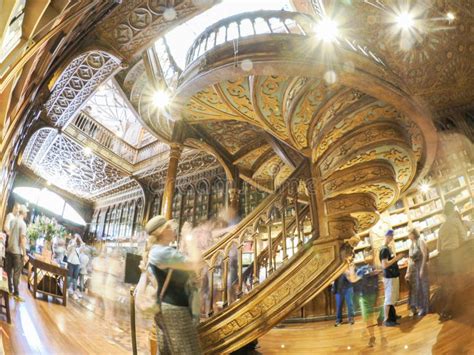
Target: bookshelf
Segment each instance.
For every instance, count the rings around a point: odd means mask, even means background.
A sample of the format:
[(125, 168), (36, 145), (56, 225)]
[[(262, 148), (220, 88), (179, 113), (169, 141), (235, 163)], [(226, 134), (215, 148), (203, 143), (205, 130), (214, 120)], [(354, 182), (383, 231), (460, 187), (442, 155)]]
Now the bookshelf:
[[(473, 192), (474, 188), (474, 168), (464, 169), (453, 176), (442, 176), (437, 182), (433, 179), (429, 187), (423, 190), (419, 188), (409, 191), (386, 212), (386, 221), (394, 231), (394, 241), (396, 253), (405, 252), (409, 249), (410, 242), (408, 236), (410, 229), (415, 228), (419, 231), (422, 238), (426, 241), (429, 251), (433, 252), (436, 248), (436, 243), (438, 236), (438, 230), (444, 221), (443, 206), (448, 201), (454, 202), (463, 219), (474, 220)], [(355, 254), (354, 263), (361, 264), (364, 260), (364, 252), (375, 245), (370, 231), (367, 231), (358, 235), (361, 240), (354, 250)]]

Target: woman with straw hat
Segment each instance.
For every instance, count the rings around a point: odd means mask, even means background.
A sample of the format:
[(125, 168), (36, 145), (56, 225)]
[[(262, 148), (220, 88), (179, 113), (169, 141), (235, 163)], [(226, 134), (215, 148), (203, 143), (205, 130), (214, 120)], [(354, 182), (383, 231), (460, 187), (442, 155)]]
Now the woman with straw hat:
[(176, 249), (168, 245), (176, 240), (175, 223), (171, 220), (167, 220), (164, 216), (158, 215), (149, 220), (144, 229), (149, 235), (144, 257), (144, 266), (150, 268), (159, 285), (157, 297), (161, 305), (160, 310), (155, 317), (158, 345), (160, 354), (200, 354), (201, 352), (197, 331), (192, 319), (187, 288), (190, 275), (199, 270), (200, 265), (198, 252), (191, 252), (186, 256)]

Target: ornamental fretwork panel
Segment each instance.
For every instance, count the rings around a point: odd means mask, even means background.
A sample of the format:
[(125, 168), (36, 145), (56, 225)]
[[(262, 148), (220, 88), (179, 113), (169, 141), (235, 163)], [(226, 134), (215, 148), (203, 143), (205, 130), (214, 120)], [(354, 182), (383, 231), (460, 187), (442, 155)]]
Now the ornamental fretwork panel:
[(83, 54), (74, 59), (66, 68), (61, 75), (45, 105), (46, 112), (49, 118), (55, 126), (63, 127), (69, 122), (96, 89), (102, 83), (114, 73), (119, 67), (120, 61), (116, 58), (103, 51), (91, 51)]
[(84, 198), (89, 198), (102, 189), (110, 184), (115, 183), (125, 178), (119, 171), (108, 164), (102, 159), (90, 154), (86, 154), (81, 146), (66, 137), (61, 135), (57, 135), (50, 147), (41, 159), (28, 166), (38, 175), (64, 189)]

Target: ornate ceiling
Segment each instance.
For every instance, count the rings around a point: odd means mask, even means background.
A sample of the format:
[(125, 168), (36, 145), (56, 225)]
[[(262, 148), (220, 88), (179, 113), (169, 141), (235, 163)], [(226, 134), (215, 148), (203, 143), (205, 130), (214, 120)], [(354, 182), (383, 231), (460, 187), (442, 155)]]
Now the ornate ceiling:
[[(38, 175), (57, 186), (81, 197), (86, 199), (90, 199), (102, 190), (107, 188), (111, 185), (125, 179), (130, 179), (119, 171), (98, 157), (92, 154), (85, 154), (83, 147), (63, 135), (59, 134), (53, 129), (44, 128), (35, 133), (31, 139), (25, 151), (23, 158), (23, 164), (32, 170)], [(45, 141), (51, 141), (51, 145), (46, 145)]]
[[(338, 22), (344, 34), (378, 53), (390, 69), (394, 71), (409, 87), (412, 93), (429, 104), (431, 110), (435, 111), (467, 105), (471, 107), (474, 97), (474, 82), (470, 79), (474, 74), (474, 20), (472, 4), (470, 0), (451, 1), (447, 0), (404, 2), (389, 0), (352, 1), (348, 2), (340, 1), (313, 0), (314, 9), (308, 6), (309, 0), (295, 0), (295, 4), (298, 9), (318, 14), (324, 12)], [(396, 15), (403, 12), (409, 12), (414, 18), (414, 27), (408, 31), (401, 31), (396, 25)], [(448, 11), (454, 15), (455, 19), (451, 21), (447, 18)]]

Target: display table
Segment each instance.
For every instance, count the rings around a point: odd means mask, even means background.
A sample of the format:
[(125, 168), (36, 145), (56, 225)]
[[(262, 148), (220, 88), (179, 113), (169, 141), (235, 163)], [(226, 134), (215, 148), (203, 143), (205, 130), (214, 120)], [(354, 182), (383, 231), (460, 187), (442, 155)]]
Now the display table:
[(9, 304), (9, 298), (8, 283), (7, 279), (3, 279), (0, 274), (0, 298), (3, 299), (4, 304), (0, 304), (0, 309), (1, 311), (5, 310), (5, 313), (7, 320), (8, 323), (11, 323), (10, 309)]
[(32, 293), (35, 299), (38, 292), (39, 293), (61, 299), (64, 306), (67, 304), (67, 278), (68, 270), (41, 260), (34, 256), (30, 255), (29, 260), (31, 267), (28, 272), (28, 288)]

